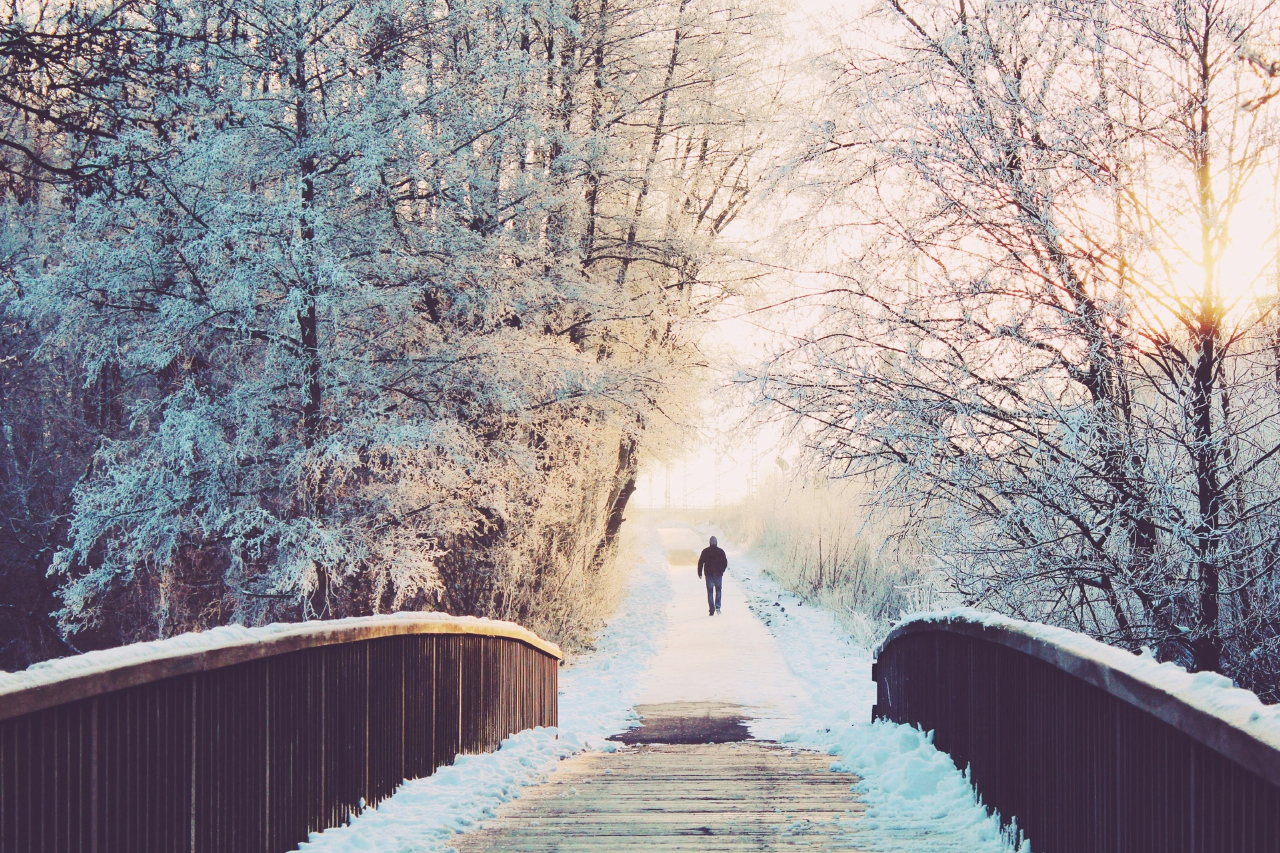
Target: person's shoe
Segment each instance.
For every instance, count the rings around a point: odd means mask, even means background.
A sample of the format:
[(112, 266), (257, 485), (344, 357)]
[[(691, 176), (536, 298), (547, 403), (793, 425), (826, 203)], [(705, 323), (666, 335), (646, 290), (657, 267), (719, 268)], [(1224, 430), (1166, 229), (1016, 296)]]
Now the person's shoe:
[(721, 608), (719, 607), (718, 606), (715, 610), (715, 614), (718, 615), (721, 613)]
[(716, 615), (716, 611), (714, 610), (710, 610), (709, 612), (709, 616), (713, 616)]

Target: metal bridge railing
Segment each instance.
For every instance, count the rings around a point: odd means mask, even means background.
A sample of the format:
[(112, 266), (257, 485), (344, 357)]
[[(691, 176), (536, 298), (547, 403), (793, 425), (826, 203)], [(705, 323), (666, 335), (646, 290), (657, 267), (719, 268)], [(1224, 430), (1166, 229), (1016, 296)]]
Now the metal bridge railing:
[(934, 744), (967, 771), (983, 802), (1007, 821), (1014, 819), (1036, 853), (1255, 853), (1280, 851), (1280, 718), (1249, 693), (1222, 686), (1220, 675), (1186, 673), (1065, 630), (963, 610), (912, 618), (894, 629), (881, 648), (873, 672), (879, 692), (873, 716), (934, 731)]
[(305, 841), (309, 833), (342, 824), (362, 808), (388, 797), (402, 780), (428, 775), (461, 754), (493, 750), (512, 732), (557, 723), (557, 669), (561, 650), (514, 624), (428, 614), (400, 614), (249, 629), (222, 629), (55, 661), (24, 672), (0, 675), (0, 853), (282, 853)]

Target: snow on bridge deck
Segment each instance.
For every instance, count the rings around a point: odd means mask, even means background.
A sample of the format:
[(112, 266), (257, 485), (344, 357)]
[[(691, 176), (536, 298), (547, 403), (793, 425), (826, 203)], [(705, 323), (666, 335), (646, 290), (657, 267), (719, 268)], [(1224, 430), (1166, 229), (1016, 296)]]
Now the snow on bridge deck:
[[(665, 566), (672, 593), (667, 605), (662, 643), (638, 681), (637, 708), (643, 726), (612, 738), (628, 745), (614, 752), (582, 753), (563, 762), (548, 782), (497, 809), (495, 818), (452, 842), (460, 853), (613, 853), (687, 851), (731, 853), (738, 851), (941, 849), (935, 832), (946, 824), (882, 826), (872, 833), (858, 829), (867, 809), (854, 788), (860, 779), (849, 772), (833, 772), (833, 758), (824, 752), (794, 748), (775, 741), (789, 731), (804, 727), (807, 712), (819, 705), (824, 679), (835, 702), (850, 702), (848, 669), (799, 676), (789, 664), (776, 632), (797, 628), (798, 602), (782, 595), (772, 601), (750, 594), (748, 579), (755, 574), (733, 553), (721, 615), (708, 617), (703, 583), (696, 577), (696, 556), (707, 541), (686, 526), (657, 529), (666, 553)], [(838, 627), (830, 620), (817, 620), (828, 632)], [(848, 710), (866, 720), (870, 708)]]

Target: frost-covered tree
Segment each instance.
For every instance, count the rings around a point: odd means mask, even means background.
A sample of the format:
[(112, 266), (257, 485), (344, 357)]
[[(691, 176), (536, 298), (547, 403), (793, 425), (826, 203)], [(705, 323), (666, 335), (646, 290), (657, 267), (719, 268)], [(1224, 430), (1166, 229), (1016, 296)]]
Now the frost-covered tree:
[(177, 39), (163, 6), (152, 6), (150, 18), (140, 13), (143, 4), (129, 2), (107, 5), (13, 3), (0, 10), (0, 240), (0, 313), (4, 318), (0, 386), (3, 390), (0, 513), (6, 521), (0, 536), (0, 610), (0, 666), (13, 667), (70, 650), (51, 615), (57, 608), (59, 579), (47, 573), (55, 551), (66, 539), (71, 489), (84, 474), (98, 435), (119, 417), (121, 378), (108, 370), (87, 383), (83, 366), (74, 358), (41, 345), (51, 322), (19, 310), (28, 275), (57, 256), (57, 232), (45, 232), (39, 214), (109, 184), (122, 151), (108, 155), (102, 146), (122, 128), (142, 122), (161, 132), (173, 118), (149, 109), (155, 92), (182, 84), (184, 75), (165, 50)]
[(1152, 645), (1166, 658), (1225, 671), (1265, 692), (1273, 690), (1279, 608), (1272, 545), (1280, 526), (1276, 497), (1280, 399), (1271, 365), (1272, 298), (1253, 301), (1233, 257), (1258, 251), (1241, 240), (1238, 212), (1250, 192), (1275, 195), (1272, 118), (1253, 105), (1267, 86), (1247, 56), (1265, 54), (1275, 26), (1267, 9), (1211, 0), (1173, 3), (889, 3), (867, 20), (862, 43), (839, 52), (836, 83), (804, 163), (823, 204), (813, 215), (845, 256), (814, 324), (757, 379), (766, 399), (787, 409), (834, 472), (875, 474), (890, 500), (912, 510), (966, 602), (1070, 626), (1128, 646)]
[[(438, 585), (433, 562), (443, 536), (460, 533), (496, 495), (482, 495), (516, 459), (479, 436), (544, 394), (562, 393), (519, 374), (540, 360), (519, 341), (522, 308), (554, 302), (563, 270), (520, 271), (528, 256), (547, 261), (528, 228), (511, 227), (520, 214), (554, 202), (554, 186), (520, 173), (524, 144), (538, 129), (536, 103), (502, 96), (537, 72), (500, 4), (433, 21), (363, 3), (266, 3), (205, 8), (201, 28), (224, 27), (233, 33), (213, 46), (192, 43), (187, 63), (200, 63), (203, 85), (175, 95), (167, 107), (185, 123), (177, 137), (140, 130), (121, 143), (151, 153), (129, 178), (129, 194), (102, 193), (79, 201), (67, 218), (63, 261), (31, 301), (64, 309), (58, 334), (96, 372), (111, 369), (146, 379), (119, 436), (108, 437), (79, 496), (66, 568), (74, 577), (67, 618), (100, 613), (94, 602), (117, 591), (143, 595), (142, 606), (165, 622), (184, 585), (218, 579), (224, 618), (257, 618), (273, 602), (306, 596), (308, 613), (335, 613), (335, 586), (358, 577), (374, 607), (397, 605)], [(451, 61), (443, 68), (427, 68), (450, 45)], [(479, 95), (458, 110), (460, 93)]]
[[(749, 1), (670, 0), (658, 3), (600, 2), (593, 11), (585, 58), (591, 74), (583, 97), (589, 128), (607, 132), (613, 143), (592, 160), (584, 182), (585, 222), (581, 235), (582, 262), (592, 279), (607, 284), (621, 301), (621, 312), (584, 314), (572, 332), (612, 355), (629, 353), (670, 362), (669, 372), (688, 375), (705, 366), (690, 324), (735, 291), (733, 265), (725, 262), (722, 236), (752, 198), (758, 197), (765, 156), (779, 109), (779, 92), (767, 47), (775, 37), (776, 13), (764, 4)], [(619, 500), (634, 490), (638, 459), (634, 438), (628, 436), (619, 447)], [(667, 439), (677, 436), (694, 418), (688, 406), (677, 409), (679, 395), (672, 395), (656, 422)], [(611, 528), (621, 522), (620, 504), (615, 503)]]
[[(29, 192), (8, 212), (17, 247), (5, 303), (25, 325), (40, 365), (71, 364), (63, 390), (98, 403), (59, 484), (72, 501), (43, 540), (63, 597), (62, 628), (79, 644), (114, 643), (234, 620), (254, 622), (424, 607), (518, 619), (571, 643), (585, 637), (598, 619), (610, 560), (645, 438), (674, 417), (697, 367), (696, 321), (717, 287), (699, 272), (715, 257), (714, 238), (745, 202), (756, 126), (722, 104), (719, 89), (742, 92), (759, 62), (746, 48), (748, 7), (480, 0), (448, 5), (280, 0), (197, 1), (49, 12), (41, 6), (9, 15), (11, 75), (0, 79), (11, 130), (27, 116), (77, 119), (38, 128), (47, 155), (10, 146)], [(72, 52), (37, 74), (19, 62), (35, 44)], [(115, 65), (70, 49), (124, 44)]]

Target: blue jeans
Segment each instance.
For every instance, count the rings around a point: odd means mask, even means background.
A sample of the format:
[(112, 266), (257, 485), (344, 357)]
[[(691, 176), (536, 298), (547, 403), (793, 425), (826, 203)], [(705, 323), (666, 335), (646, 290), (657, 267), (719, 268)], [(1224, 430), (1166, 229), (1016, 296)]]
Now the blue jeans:
[(708, 573), (705, 576), (709, 612), (713, 613), (720, 608), (722, 588), (723, 575), (712, 575)]

